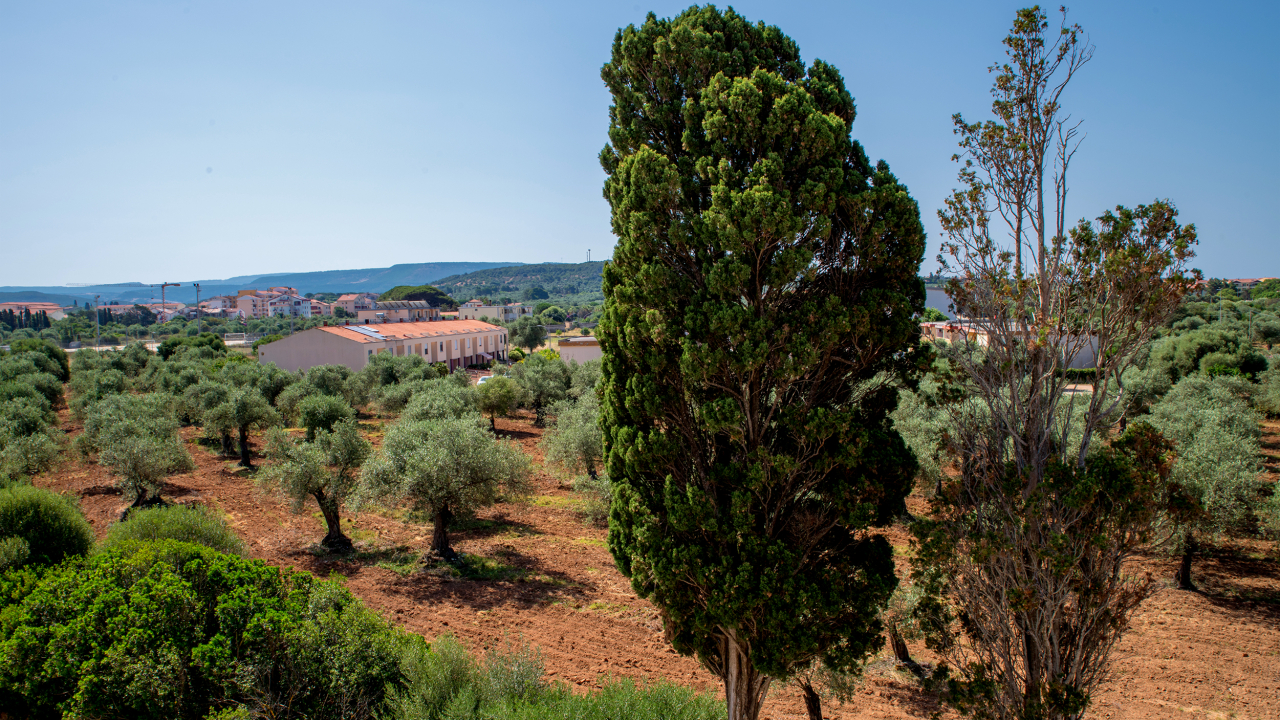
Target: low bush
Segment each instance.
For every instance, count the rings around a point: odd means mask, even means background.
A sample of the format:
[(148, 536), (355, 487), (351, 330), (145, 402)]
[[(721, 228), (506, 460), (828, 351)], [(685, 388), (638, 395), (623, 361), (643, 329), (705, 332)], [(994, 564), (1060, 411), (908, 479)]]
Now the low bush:
[(200, 720), (223, 708), (253, 707), (255, 717), (361, 720), (374, 717), (388, 685), (400, 681), (400, 659), (405, 647), (415, 641), (366, 609), (339, 584), (187, 543), (166, 541), (125, 544), (88, 558), (76, 558), (38, 576), (25, 570), (0, 575), (0, 597), (8, 602), (0, 628), (0, 706), (17, 718), (112, 717)]
[(17, 485), (0, 491), (0, 539), (16, 537), (24, 540), (28, 549), (27, 564), (47, 565), (60, 562), (66, 557), (86, 554), (93, 547), (94, 537), (91, 527), (74, 501), (45, 489), (26, 485)]
[(545, 681), (539, 652), (525, 644), (506, 642), (488, 653), (483, 662), (477, 662), (452, 635), (437, 638), (429, 647), (419, 646), (407, 651), (402, 664), (405, 676), (404, 688), (392, 692), (382, 717), (388, 720), (542, 720), (554, 718), (568, 720), (717, 720), (725, 717), (724, 704), (711, 695), (699, 694), (687, 688), (663, 682), (643, 687), (626, 680), (608, 681), (599, 692), (579, 696), (564, 684), (550, 685)]
[(138, 541), (175, 540), (197, 544), (230, 554), (247, 557), (247, 549), (244, 543), (226, 523), (224, 519), (205, 507), (176, 505), (165, 507), (131, 509), (126, 520), (113, 524), (109, 529), (100, 549), (108, 550), (126, 543)]

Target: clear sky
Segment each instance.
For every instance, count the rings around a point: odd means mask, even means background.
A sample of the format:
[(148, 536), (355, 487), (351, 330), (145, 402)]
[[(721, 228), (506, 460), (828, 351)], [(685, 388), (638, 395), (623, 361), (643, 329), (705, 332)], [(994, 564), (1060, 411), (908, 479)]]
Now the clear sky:
[[(597, 154), (606, 141), (608, 94), (598, 76), (618, 27), (641, 22), (647, 10), (669, 17), (688, 5), (677, 2), (487, 3), (371, 2), (25, 2), (0, 0), (0, 285), (212, 279), (252, 273), (336, 269), (434, 261), (573, 262), (607, 257), (613, 244)], [(1098, 49), (1069, 90), (1065, 105), (1088, 134), (1076, 161), (1069, 207), (1072, 217), (1095, 216), (1108, 207), (1170, 197), (1201, 233), (1198, 266), (1211, 276), (1280, 275), (1280, 241), (1273, 222), (1279, 187), (1280, 58), (1273, 36), (1280, 12), (1277, 2), (1090, 2), (1071, 4), (1069, 18), (1083, 25)], [(738, 2), (734, 7), (749, 18), (777, 25), (798, 42), (805, 61), (821, 58), (840, 68), (859, 108), (853, 131), (873, 159), (886, 159), (920, 204), (930, 243), (923, 271), (932, 270), (940, 236), (935, 212), (954, 184), (952, 112), (983, 119), (989, 110), (990, 62), (998, 60), (1017, 2), (881, 2)]]

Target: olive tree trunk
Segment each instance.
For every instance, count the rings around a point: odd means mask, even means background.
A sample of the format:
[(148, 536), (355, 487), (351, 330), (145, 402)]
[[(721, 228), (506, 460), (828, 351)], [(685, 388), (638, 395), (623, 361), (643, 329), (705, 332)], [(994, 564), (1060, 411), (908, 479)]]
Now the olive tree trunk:
[(249, 429), (247, 425), (238, 427), (240, 458), (240, 466), (247, 468), (252, 469), (250, 448), (248, 440)]
[(1185, 541), (1179, 569), (1174, 573), (1179, 589), (1184, 590), (1195, 591), (1197, 588), (1192, 578), (1192, 566), (1193, 558), (1198, 546), (1193, 534), (1189, 532)]
[(222, 455), (225, 457), (229, 457), (234, 456), (236, 452), (233, 438), (229, 430), (224, 430), (220, 433), (221, 449)]
[(317, 491), (313, 494), (316, 499), (324, 517), (327, 528), (327, 534), (320, 543), (323, 548), (332, 552), (350, 552), (355, 549), (352, 541), (342, 532), (338, 504), (322, 491)]
[(454, 516), (447, 505), (443, 505), (435, 512), (431, 552), (447, 560), (453, 560), (457, 556), (455, 552), (450, 546), (448, 536), (448, 526)]

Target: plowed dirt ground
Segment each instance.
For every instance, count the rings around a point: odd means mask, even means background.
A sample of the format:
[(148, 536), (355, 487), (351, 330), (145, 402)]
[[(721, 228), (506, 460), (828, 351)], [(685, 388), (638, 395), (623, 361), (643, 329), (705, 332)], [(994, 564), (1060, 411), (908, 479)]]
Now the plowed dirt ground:
[[(522, 637), (542, 650), (549, 676), (586, 690), (610, 676), (650, 680), (662, 678), (715, 692), (719, 682), (692, 659), (675, 654), (663, 639), (661, 623), (652, 605), (636, 596), (605, 548), (605, 531), (581, 519), (581, 497), (541, 466), (540, 435), (529, 415), (497, 421), (500, 434), (517, 440), (538, 465), (534, 494), (526, 501), (497, 504), (451, 534), (456, 550), (489, 560), (497, 580), (469, 580), (412, 570), (411, 560), (430, 543), (431, 523), (398, 510), (367, 511), (349, 515), (344, 522), (360, 550), (353, 558), (330, 557), (314, 545), (324, 534), (323, 523), (314, 505), (294, 514), (286, 500), (256, 490), (252, 477), (198, 442), (198, 431), (184, 431), (197, 466), (193, 472), (173, 477), (162, 494), (171, 501), (202, 503), (222, 510), (258, 559), (323, 575), (341, 574), (350, 590), (399, 626), (429, 638), (450, 632), (478, 652), (509, 635)], [(1137, 720), (1164, 718), (1280, 718), (1280, 561), (1271, 542), (1216, 547), (1196, 566), (1201, 592), (1181, 592), (1168, 583), (1143, 605), (1115, 655), (1113, 676), (1096, 699), (1086, 717)], [(937, 702), (894, 665), (887, 650), (870, 667), (865, 686), (851, 704), (827, 703), (828, 718), (927, 718), (940, 710)], [(103, 468), (69, 455), (62, 467), (35, 480), (39, 485), (76, 494), (99, 537), (120, 515), (126, 504)], [(791, 687), (774, 687), (762, 717), (779, 720), (807, 718), (799, 693)], [(1280, 453), (1280, 426), (1270, 422), (1265, 440), (1269, 473), (1275, 474)], [(1174, 561), (1155, 555), (1137, 561), (1141, 569), (1160, 579), (1172, 576)], [(382, 420), (364, 420), (371, 440), (380, 440)], [(889, 539), (906, 550), (906, 533), (892, 527)], [(81, 430), (64, 410), (63, 427), (71, 437)], [(934, 660), (922, 647), (911, 647), (918, 661)]]

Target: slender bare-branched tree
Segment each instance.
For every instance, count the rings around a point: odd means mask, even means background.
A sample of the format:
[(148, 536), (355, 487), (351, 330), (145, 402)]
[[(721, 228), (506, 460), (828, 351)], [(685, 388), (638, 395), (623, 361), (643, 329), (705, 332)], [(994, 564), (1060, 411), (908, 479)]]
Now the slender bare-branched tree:
[[(1168, 444), (1145, 424), (1116, 439), (1109, 434), (1125, 394), (1119, 378), (1190, 287), (1197, 273), (1186, 268), (1196, 239), (1194, 226), (1179, 226), (1174, 205), (1165, 201), (1103, 214), (1096, 223), (1066, 221), (1067, 171), (1078, 146), (1078, 128), (1060, 108), (1064, 89), (1093, 53), (1079, 26), (1063, 21), (1051, 43), (1045, 13), (1037, 7), (1021, 10), (1005, 43), (1009, 62), (995, 66), (993, 121), (970, 124), (955, 116), (962, 154), (961, 186), (938, 213), (947, 236), (939, 260), (952, 279), (947, 289), (956, 312), (967, 325), (967, 339), (945, 350), (967, 399), (955, 404), (948, 441), (961, 473), (942, 484), (931, 520), (918, 524), (922, 579), (931, 582), (955, 619), (956, 636), (944, 645), (956, 675), (951, 686), (957, 705), (977, 716), (1006, 719), (1079, 717), (1106, 671), (1110, 650), (1125, 628), (1131, 611), (1150, 591), (1150, 581), (1124, 575), (1123, 561), (1151, 538), (1154, 521), (1167, 499)], [(1073, 368), (1094, 368), (1093, 388), (1074, 384)]]

